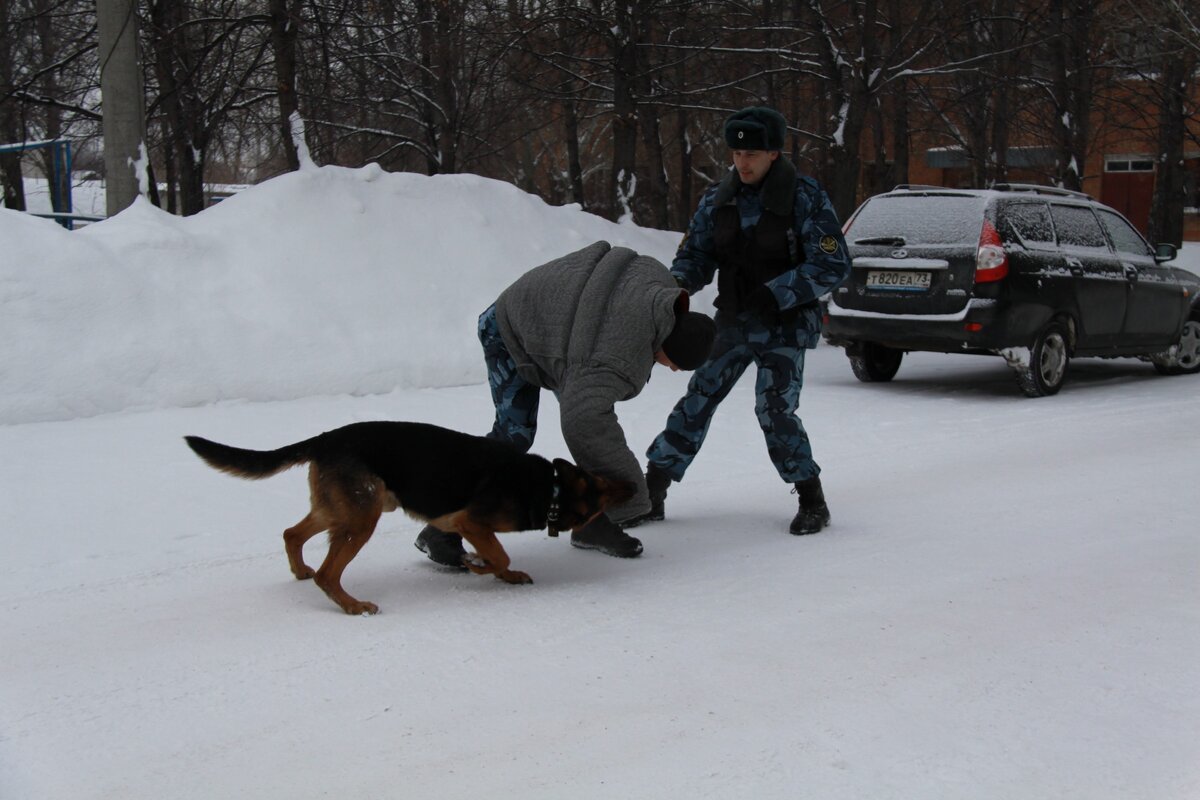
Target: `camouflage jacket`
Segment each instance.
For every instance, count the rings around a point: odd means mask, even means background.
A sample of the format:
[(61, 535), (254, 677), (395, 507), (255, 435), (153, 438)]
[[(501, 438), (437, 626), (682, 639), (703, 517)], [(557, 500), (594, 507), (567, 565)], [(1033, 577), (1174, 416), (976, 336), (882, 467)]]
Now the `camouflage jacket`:
[[(850, 262), (840, 224), (828, 196), (816, 180), (797, 173), (793, 166), (782, 154), (759, 186), (742, 185), (736, 171), (731, 169), (724, 179), (705, 192), (672, 264), (671, 271), (680, 285), (693, 294), (713, 281), (719, 270), (730, 266), (719, 251), (715, 233), (714, 218), (720, 208), (731, 206), (737, 209), (743, 231), (752, 232), (766, 211), (790, 218), (791, 265), (764, 283), (778, 305), (784, 325), (795, 328), (802, 346), (814, 347), (820, 334), (820, 311), (815, 301), (835, 288), (849, 275)], [(717, 306), (729, 308), (718, 296)]]

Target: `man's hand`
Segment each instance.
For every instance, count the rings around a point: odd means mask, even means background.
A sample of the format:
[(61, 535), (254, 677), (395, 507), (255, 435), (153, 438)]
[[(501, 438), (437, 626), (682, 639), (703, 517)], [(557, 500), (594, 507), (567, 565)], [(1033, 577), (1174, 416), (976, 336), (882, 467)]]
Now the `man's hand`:
[(779, 308), (774, 294), (763, 284), (753, 291), (745, 300), (745, 308), (766, 324), (773, 325), (778, 322)]

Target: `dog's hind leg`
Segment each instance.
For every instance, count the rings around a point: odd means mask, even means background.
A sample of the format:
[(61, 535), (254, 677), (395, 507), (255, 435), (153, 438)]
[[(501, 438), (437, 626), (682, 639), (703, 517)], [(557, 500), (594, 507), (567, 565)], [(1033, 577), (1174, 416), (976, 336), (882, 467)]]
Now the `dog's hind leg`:
[(285, 549), (291, 570), (295, 577), (299, 580), (311, 579), (316, 573), (312, 568), (306, 565), (303, 559), (303, 548), (305, 543), (314, 536), (328, 528), (323, 522), (319, 521), (320, 516), (314, 509), (304, 519), (284, 532)]
[(376, 614), (379, 608), (373, 603), (358, 600), (347, 593), (340, 584), (345, 569), (371, 537), (385, 507), (385, 488), (380, 480), (357, 469), (343, 467), (322, 472), (314, 481), (321, 511), (330, 522), (329, 550), (324, 561), (314, 577), (316, 584), (348, 614)]
[(497, 578), (512, 584), (523, 584), (532, 583), (531, 577), (524, 572), (508, 569), (510, 558), (496, 537), (495, 532), (473, 523), (467, 518), (460, 521), (460, 533), (475, 549), (477, 555), (487, 563), (483, 566), (473, 563), (469, 556), (464, 563), (470, 570), (478, 574), (495, 574)]
[(379, 608), (373, 603), (358, 600), (346, 592), (341, 585), (342, 575), (345, 569), (371, 537), (381, 512), (377, 510), (373, 513), (365, 513), (350, 521), (335, 523), (330, 529), (330, 544), (328, 553), (322, 565), (314, 577), (316, 584), (349, 615), (376, 614)]

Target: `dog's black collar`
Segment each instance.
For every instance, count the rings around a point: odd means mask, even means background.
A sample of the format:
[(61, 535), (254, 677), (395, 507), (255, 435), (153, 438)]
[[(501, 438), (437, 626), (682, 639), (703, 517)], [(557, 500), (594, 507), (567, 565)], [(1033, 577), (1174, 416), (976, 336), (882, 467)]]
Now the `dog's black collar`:
[(552, 483), (552, 492), (548, 509), (547, 514), (546, 526), (550, 536), (557, 536), (558, 532), (557, 528), (560, 517), (560, 495), (561, 491), (558, 479), (558, 472), (556, 467), (552, 467), (553, 472)]

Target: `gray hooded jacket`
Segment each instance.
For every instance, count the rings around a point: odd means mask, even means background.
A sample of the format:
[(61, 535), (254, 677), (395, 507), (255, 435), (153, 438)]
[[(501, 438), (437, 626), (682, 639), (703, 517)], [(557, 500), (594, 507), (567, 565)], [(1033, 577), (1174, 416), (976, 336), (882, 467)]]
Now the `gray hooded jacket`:
[(628, 447), (614, 408), (616, 402), (634, 397), (647, 385), (657, 352), (675, 324), (675, 304), (682, 291), (665, 266), (654, 259), (602, 241), (528, 271), (501, 294), (496, 303), (497, 322), (502, 337), (522, 377), (534, 385), (554, 391), (559, 401), (562, 434), (576, 464), (601, 476), (634, 481), (639, 490), (632, 500), (607, 512), (616, 523), (649, 511), (650, 504), (640, 464)]

